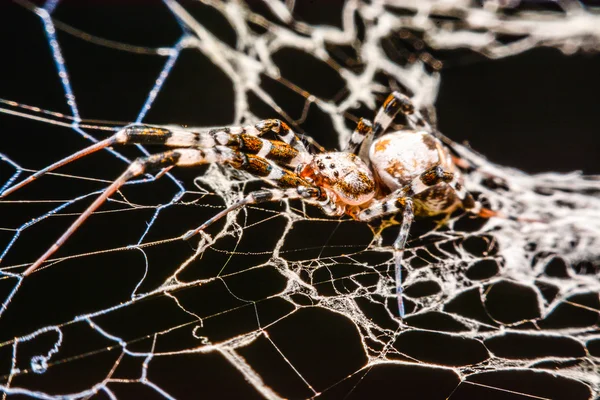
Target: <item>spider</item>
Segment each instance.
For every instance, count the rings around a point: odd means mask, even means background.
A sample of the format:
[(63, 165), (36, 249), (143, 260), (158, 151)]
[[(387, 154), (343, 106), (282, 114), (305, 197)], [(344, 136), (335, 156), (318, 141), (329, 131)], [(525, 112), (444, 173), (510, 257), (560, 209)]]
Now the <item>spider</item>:
[[(449, 215), (460, 208), (477, 215), (488, 218), (500, 214), (482, 207), (462, 185), (462, 178), (449, 149), (445, 147), (418, 113), (408, 97), (398, 92), (392, 92), (375, 115), (374, 123), (361, 118), (344, 151), (319, 152), (314, 155), (285, 123), (276, 119), (262, 120), (253, 125), (202, 130), (198, 131), (137, 124), (124, 127), (114, 135), (49, 166), (3, 192), (0, 197), (4, 197), (48, 172), (91, 153), (116, 144), (164, 145), (173, 149), (137, 159), (88, 207), (64, 233), (37, 261), (24, 271), (24, 276), (31, 274), (51, 256), (78, 228), (90, 215), (131, 178), (158, 171), (158, 177), (175, 166), (191, 166), (210, 163), (225, 164), (259, 177), (275, 187), (252, 192), (183, 236), (187, 240), (230, 212), (246, 205), (285, 199), (299, 199), (319, 207), (328, 216), (348, 215), (359, 221), (369, 221), (385, 215), (400, 213), (402, 218), (399, 234), (393, 245), (396, 287), (399, 315), (404, 316), (402, 292), (401, 259), (413, 218), (421, 216)], [(385, 133), (399, 111), (404, 114), (411, 128)], [(278, 140), (269, 140), (262, 137), (268, 133), (274, 133)]]

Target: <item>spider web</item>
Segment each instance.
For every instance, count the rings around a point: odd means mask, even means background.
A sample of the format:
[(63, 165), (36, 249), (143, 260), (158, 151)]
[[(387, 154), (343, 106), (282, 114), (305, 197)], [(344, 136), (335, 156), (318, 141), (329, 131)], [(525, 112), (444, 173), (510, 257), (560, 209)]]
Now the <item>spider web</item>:
[[(599, 396), (600, 179), (577, 172), (529, 174), (495, 164), (469, 148), (446, 139), (457, 154), (472, 164), (464, 185), (486, 205), (527, 221), (473, 219), (457, 213), (442, 227), (434, 219), (415, 222), (404, 257), (406, 319), (397, 319), (391, 247), (400, 227), (393, 218), (368, 224), (325, 218), (317, 209), (294, 201), (247, 207), (210, 227), (200, 238), (184, 242), (180, 237), (244, 194), (263, 186), (261, 181), (219, 166), (174, 170), (160, 179), (149, 176), (131, 182), (94, 214), (42, 269), (24, 279), (21, 274), (133, 159), (154, 149), (131, 146), (97, 153), (69, 165), (0, 200), (0, 292), (0, 390), (5, 398), (193, 398), (204, 396), (247, 398), (370, 398), (394, 395), (404, 398), (583, 399)], [(370, 118), (392, 88), (408, 93), (434, 124), (437, 93), (453, 79), (444, 68), (489, 65), (538, 47), (553, 47), (569, 54), (600, 50), (599, 12), (576, 2), (521, 4), (517, 2), (348, 1), (343, 4), (265, 0), (261, 1), (131, 3), (51, 1), (35, 4), (22, 0), (0, 6), (3, 47), (0, 183), (2, 189), (134, 121), (191, 126), (227, 126), (278, 116), (328, 149), (343, 147), (360, 115)], [(493, 134), (502, 121), (483, 120), (486, 129), (470, 139), (502, 147), (499, 138), (526, 134), (513, 127)], [(570, 157), (585, 164), (577, 149), (587, 147), (574, 128), (568, 145), (559, 141), (560, 154), (547, 169)], [(586, 110), (585, 100), (568, 97), (558, 108), (566, 109), (569, 127), (576, 127), (579, 116), (570, 113), (569, 103)], [(471, 104), (460, 119), (459, 129), (477, 128), (477, 104)], [(532, 143), (550, 149), (552, 139), (535, 137)], [(584, 69), (577, 71), (584, 85), (595, 85)], [(508, 161), (512, 150), (496, 152), (496, 161)], [(444, 110), (439, 110), (441, 130), (457, 141), (444, 127)], [(512, 145), (517, 156), (531, 147)]]

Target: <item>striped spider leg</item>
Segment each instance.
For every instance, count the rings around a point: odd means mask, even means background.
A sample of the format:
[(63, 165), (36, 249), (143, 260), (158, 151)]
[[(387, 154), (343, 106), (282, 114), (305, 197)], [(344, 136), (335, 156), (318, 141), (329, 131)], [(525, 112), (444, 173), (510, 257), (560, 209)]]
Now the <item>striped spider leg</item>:
[[(28, 178), (4, 191), (0, 196), (4, 197), (39, 178), (45, 174), (84, 156), (113, 145), (122, 144), (164, 145), (175, 149), (136, 159), (72, 224), (55, 243), (24, 272), (24, 276), (31, 274), (59, 249), (62, 245), (81, 225), (94, 212), (129, 180), (140, 175), (160, 171), (158, 177), (173, 166), (192, 166), (210, 163), (223, 163), (257, 176), (283, 189), (263, 190), (251, 194), (234, 208), (240, 207), (246, 204), (280, 200), (284, 198), (299, 198), (315, 203), (326, 205), (328, 200), (319, 189), (284, 166), (295, 166), (307, 159), (308, 153), (303, 144), (285, 124), (278, 120), (263, 120), (254, 125), (215, 129), (198, 132), (145, 125), (129, 125), (111, 137), (94, 144), (39, 171)], [(259, 137), (273, 130), (282, 141), (268, 140)], [(200, 227), (203, 229), (227, 213), (223, 212), (212, 218)]]
[[(439, 166), (434, 166), (430, 170), (426, 171), (419, 176), (413, 179), (410, 183), (394, 192), (382, 199), (374, 201), (369, 207), (360, 211), (356, 218), (361, 221), (370, 221), (381, 216), (402, 213), (402, 220), (399, 233), (393, 244), (394, 254), (394, 261), (396, 288), (398, 307), (400, 317), (403, 317), (405, 313), (402, 295), (403, 291), (402, 284), (402, 257), (411, 225), (414, 219), (415, 209), (413, 202), (414, 197), (421, 194), (439, 184), (444, 183), (455, 189), (457, 182), (454, 174), (446, 172)], [(456, 192), (463, 203), (463, 208), (467, 205), (471, 206), (472, 196), (467, 192), (462, 189), (461, 193)]]
[[(355, 216), (357, 220), (368, 221), (385, 215), (402, 213), (402, 221), (399, 233), (393, 245), (395, 278), (399, 317), (403, 317), (405, 313), (402, 294), (402, 257), (412, 222), (415, 216), (424, 216), (445, 215), (445, 221), (455, 209), (461, 208), (471, 213), (488, 218), (499, 214), (491, 210), (483, 208), (462, 185), (462, 178), (449, 151), (434, 134), (433, 130), (414, 106), (408, 97), (398, 92), (392, 92), (379, 110), (373, 123), (364, 119), (360, 120), (348, 143), (346, 150), (360, 156), (372, 169), (379, 188), (377, 196), (358, 211)], [(410, 129), (385, 133), (399, 112), (405, 116)]]

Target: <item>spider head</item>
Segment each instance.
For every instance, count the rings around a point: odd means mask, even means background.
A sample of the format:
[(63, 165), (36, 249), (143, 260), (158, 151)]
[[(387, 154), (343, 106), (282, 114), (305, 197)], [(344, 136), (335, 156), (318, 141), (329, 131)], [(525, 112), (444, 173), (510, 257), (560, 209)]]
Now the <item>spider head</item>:
[(299, 167), (299, 175), (310, 180), (319, 186), (328, 189), (336, 195), (339, 201), (347, 205), (359, 205), (367, 202), (371, 200), (375, 194), (376, 188), (372, 173), (366, 164), (357, 156), (351, 153), (339, 152), (330, 152), (314, 156), (311, 162), (304, 164)]

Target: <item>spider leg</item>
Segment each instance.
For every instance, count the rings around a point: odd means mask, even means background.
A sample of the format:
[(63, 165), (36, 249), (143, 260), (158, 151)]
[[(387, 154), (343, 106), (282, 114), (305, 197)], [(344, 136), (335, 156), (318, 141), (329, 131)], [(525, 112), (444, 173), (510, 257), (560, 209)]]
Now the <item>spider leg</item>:
[(393, 246), (394, 250), (394, 258), (395, 278), (398, 309), (399, 317), (404, 319), (405, 312), (402, 294), (403, 294), (402, 277), (402, 263), (403, 253), (411, 226), (414, 218), (412, 200), (408, 197), (403, 199), (404, 201), (404, 207), (401, 227), (398, 236), (394, 242)]
[(402, 111), (413, 128), (428, 126), (418, 112), (415, 112), (415, 108), (410, 98), (396, 91), (389, 95), (376, 114), (372, 127), (361, 127), (361, 121), (364, 125), (365, 120), (361, 120), (351, 138), (347, 149), (354, 152), (358, 151), (360, 158), (368, 164), (370, 164), (369, 157), (369, 150), (373, 141), (383, 134), (391, 124), (398, 113)]
[(475, 200), (470, 192), (468, 192), (456, 178), (454, 175), (452, 180), (447, 182), (454, 190), (457, 196), (461, 201), (463, 209), (471, 214), (488, 219), (493, 217), (507, 219), (512, 221), (529, 222), (544, 222), (544, 220), (519, 217), (512, 215), (507, 215), (501, 211), (493, 210), (483, 206), (480, 202)]
[[(402, 112), (406, 118), (409, 125), (414, 130), (426, 129), (428, 132), (435, 133), (435, 132), (420, 112), (414, 105), (412, 101), (409, 97), (394, 90), (388, 97), (377, 115), (381, 115), (383, 121), (387, 121), (391, 117), (389, 120), (388, 125), (392, 122), (395, 116), (398, 112)], [(376, 137), (382, 133), (383, 131), (376, 134)]]
[(199, 164), (207, 162), (203, 151), (188, 149), (179, 149), (165, 152), (138, 159), (131, 164), (124, 173), (105, 189), (103, 193), (82, 213), (53, 245), (33, 264), (25, 270), (24, 276), (31, 274), (65, 243), (68, 238), (80, 227), (83, 222), (113, 194), (117, 191), (130, 179), (134, 177), (139, 176), (147, 172), (160, 170), (175, 165), (181, 166)]
[(398, 112), (402, 112), (407, 117), (415, 113), (415, 108), (409, 97), (394, 90), (387, 98), (376, 115), (374, 122), (373, 137), (376, 138), (383, 134), (393, 121)]
[(369, 207), (362, 210), (357, 214), (357, 219), (363, 221), (369, 221), (381, 216), (396, 213), (404, 209), (404, 198), (411, 198), (430, 187), (442, 182), (449, 182), (454, 178), (452, 173), (445, 172), (439, 165), (431, 168), (412, 180), (410, 183), (395, 191), (381, 200), (375, 201)]
[[(56, 169), (83, 157), (108, 147), (119, 144), (124, 145), (134, 144), (153, 145), (162, 145), (173, 147), (213, 148), (219, 146), (226, 146), (273, 160), (277, 163), (292, 167), (306, 161), (310, 156), (300, 141), (300, 150), (285, 142), (271, 141), (257, 137), (259, 130), (254, 126), (224, 128), (195, 132), (178, 128), (169, 128), (147, 125), (130, 125), (125, 127), (112, 136), (96, 143), (54, 163), (30, 176), (26, 179), (0, 193), (0, 199), (23, 187), (44, 175)], [(168, 171), (162, 171), (161, 176)]]
[(372, 122), (361, 117), (344, 150), (346, 152), (357, 154), (359, 150), (361, 145), (365, 139), (365, 138), (372, 137), (373, 130), (373, 126)]
[[(402, 295), (403, 291), (402, 282), (402, 263), (403, 253), (411, 226), (414, 219), (413, 202), (411, 197), (395, 197), (393, 203), (394, 213), (402, 211), (402, 220), (399, 233), (393, 244), (393, 252), (396, 290), (398, 307), (398, 311), (400, 318), (404, 318), (405, 312)], [(371, 210), (371, 207), (360, 212), (358, 216), (359, 220), (369, 220), (376, 217), (364, 211)], [(387, 208), (387, 202), (383, 202), (372, 208), (381, 212), (378, 216), (385, 214), (384, 210)], [(379, 208), (380, 204), (384, 208)]]
[(458, 180), (456, 175), (452, 174), (452, 179), (446, 182), (449, 186), (453, 188), (455, 193), (462, 203), (462, 207), (465, 211), (483, 218), (489, 218), (494, 217), (505, 218), (513, 220), (519, 220), (519, 218), (506, 216), (501, 212), (492, 210), (483, 206), (480, 202), (475, 200), (471, 194), (464, 187)]
[(130, 179), (151, 172), (158, 171), (175, 166), (190, 166), (211, 163), (229, 164), (236, 168), (241, 169), (270, 181), (277, 181), (283, 187), (311, 186), (309, 183), (291, 172), (282, 169), (266, 160), (254, 155), (248, 155), (225, 146), (218, 146), (207, 149), (176, 149), (140, 158), (130, 164), (126, 171), (110, 185), (104, 191), (72, 224), (54, 244), (32, 265), (24, 272), (24, 276), (31, 274), (54, 253), (61, 247), (64, 243), (80, 226), (96, 210), (113, 194), (117, 191)]
[[(308, 150), (304, 144), (303, 140), (307, 142), (314, 147), (320, 152), (325, 152), (325, 149), (313, 138), (305, 135), (301, 138), (284, 122), (278, 119), (268, 119), (257, 122), (253, 127), (259, 131), (254, 135), (261, 136), (269, 132), (274, 132), (280, 140), (290, 145), (300, 152), (308, 152)], [(253, 134), (249, 131), (248, 133)]]
[(255, 124), (254, 126), (258, 131), (258, 136), (261, 136), (271, 131), (275, 133), (279, 139), (290, 145), (297, 150), (304, 153), (308, 152), (307, 148), (300, 139), (289, 127), (286, 123), (278, 119), (265, 119)]
[(196, 229), (188, 231), (183, 237), (184, 240), (187, 240), (205, 229), (229, 213), (242, 207), (249, 204), (256, 204), (273, 201), (279, 201), (285, 199), (295, 199), (314, 200), (320, 198), (322, 194), (320, 189), (316, 187), (297, 186), (299, 187), (282, 190), (280, 189), (269, 189), (259, 190), (251, 193), (242, 199), (234, 203), (206, 221)]
[(118, 144), (163, 144), (173, 146), (189, 146), (194, 140), (196, 134), (182, 130), (174, 130), (158, 127), (146, 125), (131, 125), (122, 129), (112, 136), (96, 143), (56, 162), (28, 177), (28, 178), (9, 188), (0, 194), (0, 198), (4, 197), (23, 187), (44, 175), (56, 169), (72, 162), (78, 159), (103, 149)]
[[(322, 153), (326, 152), (326, 149), (318, 143), (315, 139), (310, 136), (303, 134), (302, 136), (302, 140), (306, 142), (317, 150), (318, 153)], [(307, 149), (309, 152), (311, 151)]]
[(439, 166), (435, 166), (414, 179), (411, 183), (397, 190), (382, 200), (375, 202), (369, 207), (360, 211), (357, 215), (358, 220), (368, 221), (380, 216), (388, 214), (402, 212), (403, 217), (399, 234), (393, 245), (396, 288), (399, 314), (400, 318), (404, 318), (404, 306), (402, 296), (402, 276), (401, 272), (403, 251), (407, 240), (410, 228), (414, 218), (412, 197), (430, 187), (442, 182), (451, 182), (454, 178), (453, 174), (446, 172)]
[(6, 189), (4, 192), (0, 193), (0, 199), (23, 187), (49, 172), (50, 172), (77, 159), (110, 146), (116, 143), (115, 137), (114, 136), (98, 142), (93, 145), (88, 147), (47, 167), (35, 173), (24, 180)]

